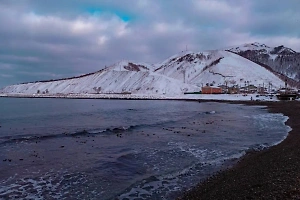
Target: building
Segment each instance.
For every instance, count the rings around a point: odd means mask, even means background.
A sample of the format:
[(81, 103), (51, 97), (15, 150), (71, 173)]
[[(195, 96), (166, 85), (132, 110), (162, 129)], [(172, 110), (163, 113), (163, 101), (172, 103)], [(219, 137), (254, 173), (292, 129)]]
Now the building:
[(256, 86), (252, 85), (247, 85), (249, 86), (241, 87), (239, 88), (239, 92), (242, 93), (254, 93), (258, 92), (258, 88)]
[(240, 93), (240, 91), (239, 87), (235, 86), (231, 86), (233, 87), (229, 87), (228, 90), (228, 94), (236, 94)]
[(222, 92), (222, 88), (218, 87), (209, 86), (206, 86), (202, 87), (202, 94), (221, 94)]

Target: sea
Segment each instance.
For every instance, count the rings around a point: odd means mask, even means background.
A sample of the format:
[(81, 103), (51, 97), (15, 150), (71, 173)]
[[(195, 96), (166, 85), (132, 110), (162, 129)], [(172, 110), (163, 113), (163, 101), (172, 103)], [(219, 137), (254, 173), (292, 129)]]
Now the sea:
[(0, 199), (95, 199), (99, 200), (114, 199), (126, 200), (149, 199), (174, 199), (208, 177), (229, 166), (248, 151), (257, 150), (267, 148), (280, 142), (287, 136), (290, 128), (284, 124), (288, 117), (281, 114), (269, 113), (263, 106), (248, 106), (240, 104), (232, 104), (212, 102), (157, 100), (125, 100), (79, 99), (5, 98), (0, 98)]

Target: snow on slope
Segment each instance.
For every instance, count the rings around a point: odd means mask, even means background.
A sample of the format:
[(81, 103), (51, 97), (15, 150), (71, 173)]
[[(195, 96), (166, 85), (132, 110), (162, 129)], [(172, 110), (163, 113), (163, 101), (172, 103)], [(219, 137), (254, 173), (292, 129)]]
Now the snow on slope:
[(196, 82), (192, 81), (195, 79), (202, 73), (206, 66), (221, 58), (217, 51), (213, 51), (209, 52), (201, 52), (197, 53), (187, 52), (177, 57), (172, 57), (169, 59), (163, 62), (161, 66), (156, 69), (155, 72), (162, 74), (166, 76), (174, 78), (186, 83), (190, 83), (195, 84)]
[(155, 71), (162, 74), (182, 81), (186, 83), (200, 86), (208, 84), (212, 84), (216, 86), (221, 85), (226, 85), (244, 84), (245, 81), (250, 84), (257, 86), (271, 83), (276, 89), (284, 85), (284, 82), (279, 78), (261, 66), (233, 53), (220, 50), (222, 51), (211, 51), (199, 53), (188, 53), (180, 57), (170, 59)]
[(23, 93), (27, 94), (42, 93), (56, 94), (63, 93), (61, 94), (76, 93), (122, 93), (145, 94), (160, 94), (175, 95), (182, 94), (187, 91), (198, 91), (201, 89), (192, 85), (185, 84), (178, 80), (167, 77), (150, 71), (148, 67), (143, 65), (130, 63), (124, 61), (117, 64), (95, 73), (84, 77), (56, 81), (31, 83), (9, 86), (4, 88), (2, 92), (7, 93)]
[(127, 61), (121, 61), (113, 65), (108, 68), (109, 70), (122, 71), (153, 71), (155, 67), (152, 65), (145, 63), (135, 63)]
[(241, 56), (260, 64), (261, 62), (265, 66), (270, 68), (276, 72), (284, 75), (288, 77), (288, 83), (296, 87), (300, 88), (300, 53), (293, 50), (282, 45), (275, 47), (269, 47), (263, 44), (255, 43), (250, 44), (246, 44), (241, 46), (226, 48), (230, 51), (238, 54)]
[(183, 52), (155, 65), (123, 61), (97, 72), (88, 75), (60, 80), (52, 81), (44, 81), (8, 86), (3, 89), (0, 93), (7, 93), (34, 94), (38, 93), (61, 94), (84, 94), (99, 93), (103, 94), (112, 93), (126, 93), (152, 95), (167, 95), (172, 96), (177, 95), (181, 95), (185, 92), (193, 92), (200, 91), (201, 87), (207, 84), (216, 86), (225, 85), (231, 86), (233, 85), (244, 86), (245, 81), (249, 85), (262, 86), (271, 83), (273, 88), (277, 89), (285, 84), (282, 80), (266, 69), (255, 63), (234, 53), (221, 50), (194, 53), (192, 52)]
[(228, 50), (235, 53), (239, 53), (247, 51), (255, 51), (260, 53), (261, 54), (268, 54), (274, 61), (279, 55), (283, 54), (287, 55), (288, 54), (292, 54), (296, 53), (295, 51), (289, 48), (283, 46), (274, 47), (270, 47), (264, 44), (262, 44), (255, 42), (256, 43), (243, 44), (245, 45), (229, 47), (224, 49), (224, 50)]
[(275, 48), (272, 48), (264, 44), (261, 44), (256, 42), (254, 43), (249, 43), (242, 45), (229, 47), (222, 49), (225, 50), (229, 50), (236, 53), (243, 51), (251, 50), (255, 50), (259, 51), (261, 50), (265, 52), (270, 52)]
[(273, 87), (278, 88), (281, 86), (284, 86), (284, 81), (283, 81), (275, 75), (266, 69), (257, 64), (250, 61), (242, 57), (232, 53), (224, 51), (220, 51), (221, 56), (223, 57), (218, 64), (211, 67), (208, 71), (210, 74), (211, 78), (207, 80), (212, 80), (216, 82), (216, 84), (221, 85), (225, 83), (225, 81), (230, 82), (235, 82), (239, 85), (243, 85), (245, 81), (250, 84), (257, 86), (268, 85), (266, 84), (272, 83)]

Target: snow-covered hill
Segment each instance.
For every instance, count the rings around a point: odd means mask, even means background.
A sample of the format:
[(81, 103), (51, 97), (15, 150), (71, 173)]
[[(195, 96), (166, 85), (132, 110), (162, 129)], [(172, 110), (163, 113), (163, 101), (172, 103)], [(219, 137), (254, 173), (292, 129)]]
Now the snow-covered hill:
[(237, 46), (226, 48), (226, 50), (228, 50), (232, 52), (238, 53), (246, 51), (256, 51), (262, 53), (269, 54), (274, 60), (277, 56), (282, 55), (291, 55), (297, 53), (297, 52), (289, 48), (283, 46), (283, 45), (276, 47), (270, 47), (264, 44), (262, 44), (255, 42), (256, 43), (251, 43), (238, 46)]
[[(1, 93), (34, 94), (90, 94), (94, 93), (107, 94), (129, 94), (157, 95), (176, 96), (180, 95), (186, 92), (197, 92), (201, 90), (201, 86), (208, 85), (219, 86), (223, 85), (230, 86), (238, 86), (243, 87), (246, 82), (248, 85), (261, 86), (271, 84), (274, 89), (284, 86), (284, 78), (280, 78), (269, 70), (237, 54), (249, 48), (255, 49), (253, 45), (230, 49), (231, 52), (223, 50), (218, 50), (194, 53), (192, 52), (183, 52), (157, 64), (135, 63), (127, 61), (122, 61), (100, 71), (77, 77), (48, 81), (38, 81), (33, 83), (29, 83), (7, 86), (0, 91)], [(271, 52), (275, 50), (266, 46), (256, 47), (256, 50)]]
[[(256, 43), (252, 43), (250, 44), (246, 44), (239, 46), (232, 47), (226, 48), (228, 51), (236, 53), (239, 55), (259, 64), (263, 64), (269, 67), (275, 71), (288, 77), (291, 79), (290, 82), (291, 85), (296, 85), (300, 80), (300, 53), (293, 50), (282, 45), (277, 47), (270, 47), (264, 44)], [(293, 84), (293, 80), (296, 81)]]
[(155, 70), (156, 72), (179, 80), (186, 83), (200, 86), (207, 85), (207, 84), (216, 86), (225, 85), (236, 85), (243, 86), (246, 81), (248, 84), (258, 86), (266, 85), (270, 83), (276, 88), (284, 86), (284, 81), (263, 67), (249, 60), (230, 52), (221, 50), (219, 51), (213, 51), (194, 53), (190, 53), (177, 57), (173, 57), (166, 62), (160, 67)]
[(150, 65), (135, 64), (130, 62), (123, 61), (112, 66), (95, 73), (85, 76), (53, 81), (39, 82), (22, 84), (5, 87), (2, 91), (4, 93), (15, 93), (34, 94), (38, 93), (53, 94), (85, 93), (119, 93), (150, 94), (159, 94), (178, 95), (188, 91), (199, 91), (200, 88), (190, 84), (186, 84), (180, 81), (154, 72)]

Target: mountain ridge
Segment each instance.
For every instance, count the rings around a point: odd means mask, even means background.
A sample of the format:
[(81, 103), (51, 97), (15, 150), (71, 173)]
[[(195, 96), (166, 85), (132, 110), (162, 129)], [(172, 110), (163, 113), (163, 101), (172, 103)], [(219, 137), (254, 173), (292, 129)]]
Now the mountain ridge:
[(250, 60), (257, 63), (261, 63), (270, 67), (275, 71), (292, 79), (298, 82), (300, 81), (300, 53), (282, 45), (275, 47), (270, 47), (264, 44), (256, 43), (251, 43), (238, 46), (230, 47), (226, 49)]
[(261, 55), (270, 54), (278, 56), (287, 55), (292, 56), (298, 53), (288, 48), (281, 46), (274, 48), (268, 47), (267, 45), (256, 43), (246, 44), (246, 45), (217, 50), (198, 52), (193, 52), (189, 51), (174, 55), (160, 63), (154, 64), (140, 63), (136, 63), (128, 61), (122, 61), (95, 72), (78, 76), (63, 79), (39, 81), (19, 84), (5, 87), (0, 91), (2, 93), (18, 93), (31, 94), (42, 93), (59, 94), (82, 93), (122, 93), (145, 94), (172, 95), (180, 95), (186, 92), (195, 92), (200, 91), (202, 86), (206, 85), (217, 86), (237, 86), (242, 87), (247, 83), (258, 87), (269, 84), (278, 89), (284, 86), (285, 80), (289, 80), (289, 84), (294, 87), (299, 87), (298, 81), (279, 72), (257, 59), (243, 55), (247, 52), (252, 55)]

